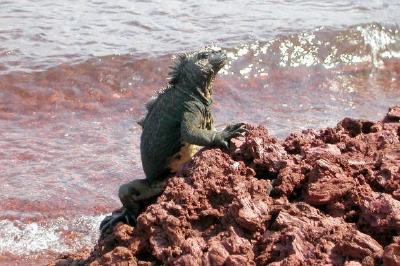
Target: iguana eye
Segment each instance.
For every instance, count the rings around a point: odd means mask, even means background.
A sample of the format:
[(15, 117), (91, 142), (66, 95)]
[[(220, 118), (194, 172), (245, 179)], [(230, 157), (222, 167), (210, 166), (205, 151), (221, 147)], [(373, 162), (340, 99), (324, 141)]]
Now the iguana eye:
[(202, 52), (198, 54), (198, 58), (201, 59), (207, 59), (208, 57), (208, 53), (206, 52)]

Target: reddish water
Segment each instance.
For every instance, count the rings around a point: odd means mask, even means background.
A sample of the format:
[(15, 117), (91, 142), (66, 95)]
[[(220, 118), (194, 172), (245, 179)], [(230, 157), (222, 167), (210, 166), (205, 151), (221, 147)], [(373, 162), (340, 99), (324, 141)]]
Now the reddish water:
[(132, 179), (143, 177), (138, 146), (140, 129), (135, 122), (144, 114), (143, 104), (154, 92), (165, 84), (170, 58), (175, 51), (193, 49), (214, 40), (228, 51), (229, 62), (215, 84), (214, 111), (218, 128), (231, 121), (241, 121), (266, 125), (273, 134), (283, 137), (293, 130), (331, 126), (346, 116), (380, 120), (389, 106), (400, 103), (400, 34), (397, 26), (400, 4), (387, 1), (333, 1), (323, 4), (318, 1), (268, 1), (262, 4), (251, 1), (218, 1), (213, 8), (197, 5), (195, 1), (153, 1), (147, 2), (113, 1), (113, 3), (91, 1), (83, 5), (78, 1), (58, 3), (48, 1), (0, 2), (0, 162), (0, 264), (41, 264), (62, 252), (90, 247), (97, 237), (98, 223), (106, 213), (120, 206), (116, 193), (119, 185)]

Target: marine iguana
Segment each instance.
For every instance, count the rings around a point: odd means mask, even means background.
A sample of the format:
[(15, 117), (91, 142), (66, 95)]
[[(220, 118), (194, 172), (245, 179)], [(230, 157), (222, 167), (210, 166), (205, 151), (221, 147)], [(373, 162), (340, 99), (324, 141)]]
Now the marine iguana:
[(102, 233), (113, 226), (121, 220), (135, 226), (137, 216), (150, 202), (161, 194), (165, 188), (168, 176), (177, 172), (184, 163), (188, 162), (201, 146), (228, 148), (228, 140), (244, 132), (244, 122), (227, 126), (223, 131), (217, 132), (213, 126), (213, 119), (210, 109), (212, 103), (213, 83), (217, 73), (225, 65), (226, 57), (220, 48), (214, 46), (205, 48), (197, 52), (181, 54), (177, 56), (170, 75), (169, 83), (165, 89), (161, 91), (146, 104), (147, 114), (139, 123), (142, 127), (141, 141), (140, 145), (142, 164), (147, 179), (135, 180), (119, 187), (119, 197), (123, 205), (122, 213), (106, 217), (100, 225)]

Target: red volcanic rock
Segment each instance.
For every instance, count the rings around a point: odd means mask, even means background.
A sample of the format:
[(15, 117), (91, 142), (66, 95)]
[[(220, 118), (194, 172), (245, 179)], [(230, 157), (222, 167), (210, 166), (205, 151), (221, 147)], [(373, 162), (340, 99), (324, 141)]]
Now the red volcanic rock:
[(274, 192), (279, 194), (282, 195), (291, 195), (295, 188), (300, 186), (298, 185), (302, 184), (303, 179), (304, 180), (305, 176), (302, 172), (300, 166), (296, 165), (289, 165), (281, 170), (279, 173), (275, 182), (275, 185)]
[(234, 157), (236, 160), (241, 159), (251, 162), (250, 166), (259, 172), (263, 172), (264, 175), (275, 175), (290, 162), (291, 158), (282, 145), (277, 139), (269, 135), (267, 130), (265, 128), (258, 126), (260, 127), (248, 127), (250, 129), (245, 138), (241, 138), (238, 140), (233, 140), (232, 144), (233, 148), (232, 149), (235, 155)]
[(385, 118), (385, 121), (389, 121), (398, 122), (400, 121), (400, 106), (398, 106), (390, 108), (388, 113), (387, 114)]
[(312, 167), (307, 175), (308, 179), (308, 183), (305, 192), (305, 201), (310, 204), (315, 205), (321, 205), (336, 201), (342, 197), (355, 186), (355, 182), (353, 178), (349, 173), (346, 161), (342, 160), (340, 156), (341, 154), (340, 150), (334, 145), (325, 146), (327, 147), (319, 148), (313, 148), (306, 151), (305, 161), (310, 163), (308, 165)]
[(395, 240), (395, 242), (387, 246), (386, 247), (384, 251), (383, 260), (384, 265), (387, 266), (393, 266), (400, 265), (400, 237), (396, 237)]
[(242, 162), (235, 162), (226, 154), (219, 150), (205, 150), (193, 159), (186, 178), (182, 177), (174, 177), (170, 179), (170, 184), (157, 202), (148, 208), (146, 212), (139, 217), (137, 229), (147, 234), (149, 248), (153, 250), (153, 255), (160, 261), (171, 264), (186, 264), (186, 261), (194, 261), (196, 266), (202, 263), (214, 265), (219, 261), (223, 263), (232, 255), (237, 255), (232, 263), (241, 257), (246, 260), (252, 260), (254, 256), (251, 245), (248, 239), (251, 234), (260, 230), (265, 222), (270, 219), (270, 204), (272, 200), (268, 195), (271, 186), (269, 180), (259, 180), (255, 178), (255, 172)]
[(340, 218), (335, 218), (324, 215), (316, 209), (305, 203), (298, 203), (296, 204), (290, 204), (280, 211), (273, 224), (264, 234), (259, 242), (260, 255), (256, 258), (257, 264), (262, 265), (270, 264), (275, 265), (342, 265), (347, 258), (357, 259), (361, 261), (367, 257), (377, 258), (382, 256), (383, 252), (382, 246), (375, 240), (371, 237), (358, 231), (353, 225), (347, 223)]
[(385, 236), (390, 235), (391, 232), (400, 232), (400, 202), (387, 193), (382, 193), (373, 191), (369, 187), (365, 186), (356, 190), (354, 194), (352, 195), (353, 205), (358, 207), (359, 211), (359, 216), (358, 225), (364, 229), (369, 231), (373, 234), (379, 234)]
[(383, 121), (375, 123), (369, 121), (346, 118), (335, 127), (319, 130), (308, 130), (290, 135), (284, 140), (279, 140), (269, 135), (265, 128), (249, 126), (246, 134), (231, 141), (231, 148), (228, 153), (217, 149), (204, 149), (195, 156), (180, 176), (171, 177), (163, 194), (139, 216), (136, 229), (122, 223), (102, 236), (90, 255), (84, 253), (61, 256), (56, 265), (231, 265), (374, 265), (383, 263), (387, 265), (399, 265), (400, 242), (398, 237), (400, 233), (400, 125), (398, 117), (399, 107), (393, 107)]

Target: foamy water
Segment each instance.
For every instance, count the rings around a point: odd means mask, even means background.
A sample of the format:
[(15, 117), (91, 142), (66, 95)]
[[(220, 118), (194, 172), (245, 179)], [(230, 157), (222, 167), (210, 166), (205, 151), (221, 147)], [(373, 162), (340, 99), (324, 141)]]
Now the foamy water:
[[(97, 241), (98, 235), (98, 224), (104, 219), (105, 215), (95, 216), (91, 216), (81, 215), (83, 216), (67, 219), (61, 217), (49, 220), (43, 223), (24, 223), (19, 221), (1, 220), (0, 225), (1, 228), (0, 235), (1, 240), (0, 245), (0, 253), (6, 252), (22, 256), (43, 252), (50, 250), (58, 253), (78, 251), (88, 247)], [(87, 234), (88, 231), (95, 233)]]
[(115, 1), (111, 2), (91, 1), (83, 3), (76, 1), (51, 2), (47, 1), (2, 1), (0, 5), (0, 202), (0, 264), (26, 264), (26, 258), (44, 258), (38, 265), (60, 253), (91, 247), (98, 237), (98, 225), (104, 215), (120, 205), (117, 195), (118, 185), (144, 176), (141, 166), (139, 147), (140, 127), (135, 123), (143, 114), (145, 101), (157, 90), (165, 85), (171, 57), (177, 51), (197, 49), (207, 43), (215, 42), (227, 50), (228, 62), (215, 83), (214, 111), (217, 129), (234, 120), (265, 125), (275, 136), (284, 137), (290, 132), (307, 128), (320, 128), (333, 125), (346, 116), (376, 120), (382, 118), (388, 107), (400, 103), (400, 33), (398, 28), (400, 4), (393, 1), (332, 1), (328, 3), (317, 1), (209, 1), (201, 5), (194, 1)]

